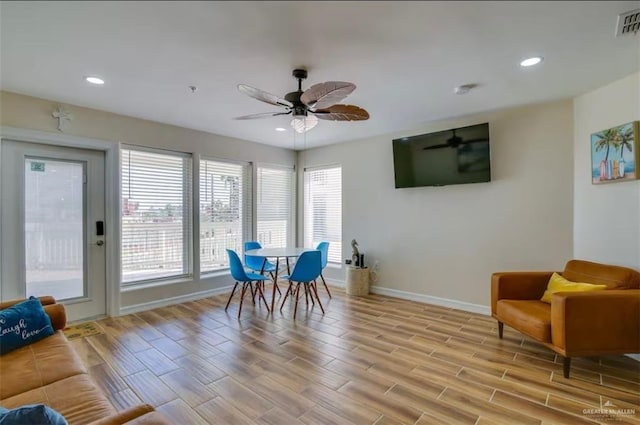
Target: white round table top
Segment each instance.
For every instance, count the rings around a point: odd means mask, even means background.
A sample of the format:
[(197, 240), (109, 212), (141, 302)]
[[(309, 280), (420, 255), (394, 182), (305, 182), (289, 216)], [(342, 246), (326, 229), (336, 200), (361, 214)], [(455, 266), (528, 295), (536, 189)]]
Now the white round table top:
[(303, 252), (308, 251), (315, 251), (311, 248), (295, 247), (289, 247), (287, 248), (265, 248), (249, 250), (245, 251), (245, 255), (252, 256), (273, 258), (288, 257), (296, 257), (300, 256)]

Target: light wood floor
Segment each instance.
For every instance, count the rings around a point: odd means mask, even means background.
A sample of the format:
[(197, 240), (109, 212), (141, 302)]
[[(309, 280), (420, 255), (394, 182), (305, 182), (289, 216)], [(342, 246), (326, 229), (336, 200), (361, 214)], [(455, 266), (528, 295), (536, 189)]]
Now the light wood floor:
[[(583, 409), (598, 409), (609, 400), (618, 409), (636, 409), (631, 417), (616, 416), (617, 423), (640, 424), (640, 363), (623, 356), (573, 359), (571, 380), (563, 379), (561, 363), (552, 352), (505, 326), (505, 340), (498, 340), (495, 321), (490, 317), (381, 296), (351, 297), (332, 287), (334, 297), (330, 302), (323, 288), (318, 288), (327, 313), (322, 317), (318, 308), (306, 311), (303, 300), (294, 323), (291, 307), (268, 318), (264, 306), (245, 305), (238, 321), (236, 302), (224, 313), (225, 295), (98, 322), (106, 333), (72, 341), (91, 373), (117, 409), (148, 401), (177, 424), (378, 424), (570, 424), (597, 423), (598, 417), (583, 414)], [(600, 417), (599, 422), (612, 424), (612, 417)]]

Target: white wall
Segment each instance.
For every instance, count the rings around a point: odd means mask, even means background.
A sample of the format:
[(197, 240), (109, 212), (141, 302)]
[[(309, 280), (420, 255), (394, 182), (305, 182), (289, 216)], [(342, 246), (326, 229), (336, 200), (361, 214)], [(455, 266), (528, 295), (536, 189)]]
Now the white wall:
[[(601, 130), (636, 120), (640, 120), (640, 73), (636, 73), (574, 99), (574, 253), (575, 257), (601, 262), (611, 263), (640, 269), (640, 180), (598, 185), (591, 184), (591, 164), (590, 135)], [(636, 164), (636, 170), (640, 169), (640, 164)]]
[[(482, 305), (490, 304), (490, 275), (494, 271), (536, 269), (541, 270), (560, 269), (572, 256), (573, 117), (571, 100), (516, 108), (425, 125), (405, 132), (313, 149), (299, 154), (299, 168), (342, 163), (343, 183), (343, 258), (351, 258), (350, 240), (356, 238), (368, 265), (379, 260), (380, 267), (377, 286)], [(474, 124), (489, 121), (492, 158), (492, 182), (450, 186), (394, 189), (392, 139)], [(340, 280), (344, 279), (344, 270), (327, 270), (327, 276)]]
[[(297, 159), (294, 151), (193, 130), (77, 106), (66, 105), (75, 117), (65, 133), (74, 136), (101, 139), (113, 144), (123, 143), (168, 149), (216, 158), (287, 165), (292, 166)], [(3, 126), (57, 133), (57, 121), (50, 114), (58, 106), (58, 102), (31, 97), (8, 92), (0, 92), (0, 124)], [(184, 296), (227, 286), (233, 283), (229, 275), (201, 279), (197, 277), (183, 282), (124, 292), (121, 295), (121, 307), (128, 307), (140, 304)], [(117, 204), (106, 207), (117, 209)], [(117, 281), (109, 284), (118, 286)]]

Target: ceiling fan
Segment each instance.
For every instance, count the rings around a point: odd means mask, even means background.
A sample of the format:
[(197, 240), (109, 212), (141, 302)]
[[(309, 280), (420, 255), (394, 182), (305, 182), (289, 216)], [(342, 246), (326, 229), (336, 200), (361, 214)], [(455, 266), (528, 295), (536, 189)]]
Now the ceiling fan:
[(448, 147), (453, 148), (458, 148), (458, 147), (474, 143), (487, 142), (489, 140), (485, 138), (475, 139), (465, 141), (460, 137), (456, 135), (456, 129), (451, 130), (453, 134), (451, 138), (447, 139), (445, 143), (443, 144), (436, 145), (424, 147), (423, 150), (427, 150), (444, 148)]
[(302, 87), (302, 80), (307, 79), (307, 71), (303, 69), (294, 69), (291, 75), (298, 80), (298, 90), (287, 94), (282, 98), (259, 89), (243, 84), (237, 86), (240, 92), (263, 102), (283, 108), (283, 111), (262, 113), (247, 115), (233, 118), (239, 120), (257, 119), (285, 115), (292, 115), (291, 125), (296, 132), (303, 133), (312, 129), (318, 124), (318, 119), (338, 121), (355, 121), (366, 120), (370, 117), (367, 111), (355, 105), (337, 104), (355, 90), (356, 86), (351, 82), (332, 81), (316, 84), (303, 92)]

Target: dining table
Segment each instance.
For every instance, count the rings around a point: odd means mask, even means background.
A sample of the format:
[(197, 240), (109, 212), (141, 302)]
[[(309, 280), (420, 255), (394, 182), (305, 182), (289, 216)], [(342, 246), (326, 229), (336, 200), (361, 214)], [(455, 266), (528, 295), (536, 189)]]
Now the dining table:
[(274, 284), (272, 293), (271, 308), (270, 312), (273, 313), (275, 304), (275, 296), (277, 288), (278, 275), (281, 259), (285, 259), (287, 266), (287, 273), (290, 274), (289, 259), (299, 257), (303, 252), (315, 250), (313, 248), (295, 247), (287, 247), (285, 248), (264, 248), (249, 250), (245, 251), (245, 255), (249, 256), (264, 257), (263, 265), (263, 269), (269, 259), (275, 259), (276, 265), (273, 280)]

